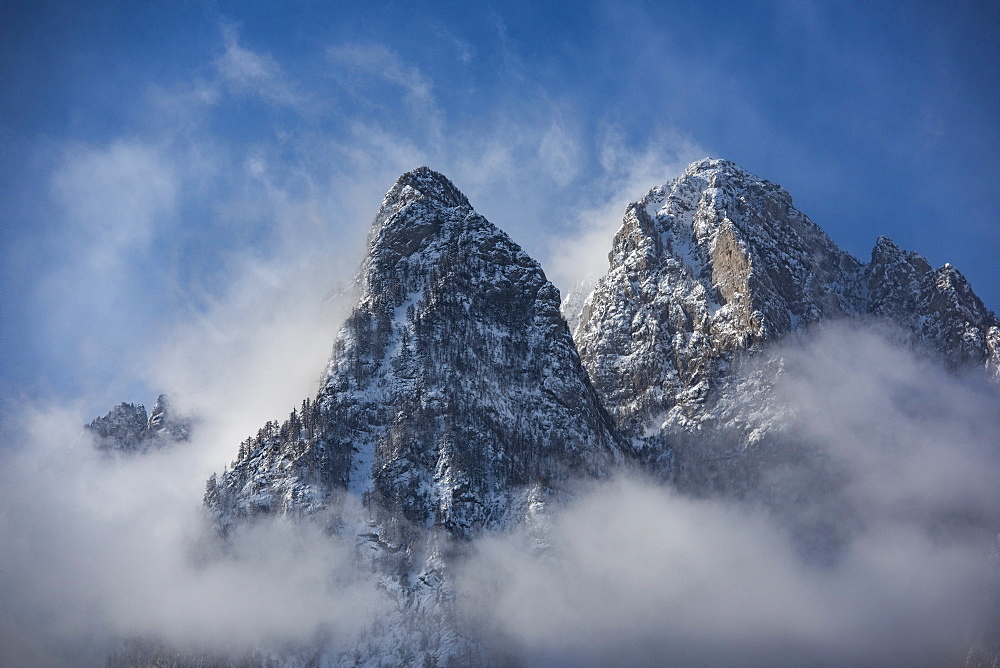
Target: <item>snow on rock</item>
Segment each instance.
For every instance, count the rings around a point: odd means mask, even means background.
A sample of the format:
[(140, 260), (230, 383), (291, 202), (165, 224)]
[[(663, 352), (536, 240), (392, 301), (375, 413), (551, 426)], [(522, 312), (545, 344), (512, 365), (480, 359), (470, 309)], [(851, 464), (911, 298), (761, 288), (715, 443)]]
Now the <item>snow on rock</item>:
[(982, 365), (993, 378), (1000, 379), (1000, 321), (983, 304), (962, 274), (949, 263), (935, 271), (919, 254), (900, 250), (890, 239), (880, 236), (873, 250), (870, 263), (864, 269), (864, 286), (867, 290), (867, 314), (890, 319), (911, 335), (911, 341), (928, 346), (944, 356), (953, 367), (968, 365)]
[(781, 360), (748, 364), (772, 343), (819, 322), (841, 319), (889, 321), (913, 347), (944, 358), (951, 366), (979, 365), (1000, 381), (1000, 322), (977, 298), (962, 275), (948, 264), (936, 271), (918, 254), (902, 251), (886, 238), (879, 238), (867, 265), (846, 253), (794, 206), (787, 191), (724, 160), (703, 159), (690, 165), (683, 175), (629, 205), (612, 245), (609, 270), (583, 304), (574, 334), (583, 362), (605, 407), (624, 434), (634, 440), (648, 468), (690, 493), (746, 493), (774, 450), (788, 447), (787, 439), (778, 433), (782, 419), (772, 391), (782, 372)]
[[(475, 212), (468, 200), (447, 178), (424, 167), (402, 175), (387, 193), (371, 226), (367, 255), (356, 279), (358, 303), (339, 332), (318, 393), (241, 444), (232, 467), (209, 479), (204, 501), (223, 531), (259, 515), (318, 518), (332, 531), (355, 539), (357, 557), (379, 588), (398, 604), (352, 645), (309, 648), (321, 665), (479, 665), (495, 659), (458, 612), (452, 572), (475, 536), (523, 525), (544, 549), (547, 503), (560, 498), (573, 477), (603, 477), (624, 462), (635, 462), (689, 494), (749, 496), (775, 462), (812, 457), (783, 426), (790, 422), (774, 392), (786, 366), (781, 356), (759, 354), (825, 320), (891, 320), (910, 345), (943, 356), (951, 366), (979, 365), (1000, 380), (1000, 324), (951, 265), (935, 270), (922, 258), (880, 237), (866, 265), (838, 248), (824, 232), (794, 207), (787, 191), (724, 160), (705, 159), (691, 164), (682, 176), (630, 204), (613, 241), (608, 274), (574, 289), (563, 303), (538, 264), (505, 234)], [(177, 438), (187, 433), (163, 397), (148, 419), (143, 407), (123, 404), (90, 425), (107, 447), (134, 451), (153, 433)], [(819, 542), (837, 540), (822, 526), (800, 528)]]

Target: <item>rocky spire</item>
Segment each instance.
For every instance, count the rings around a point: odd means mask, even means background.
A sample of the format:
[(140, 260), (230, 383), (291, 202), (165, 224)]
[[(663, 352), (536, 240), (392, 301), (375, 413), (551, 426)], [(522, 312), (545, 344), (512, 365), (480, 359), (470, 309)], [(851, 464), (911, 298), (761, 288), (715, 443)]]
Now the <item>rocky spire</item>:
[(95, 436), (95, 444), (99, 449), (112, 451), (131, 452), (147, 449), (149, 436), (148, 427), (148, 419), (145, 407), (141, 404), (131, 404), (123, 402), (116, 406), (106, 415), (95, 419), (86, 425), (86, 429)]
[(727, 161), (706, 159), (691, 164), (679, 179), (654, 189), (628, 207), (611, 249), (609, 271), (585, 303), (574, 335), (585, 364), (607, 408), (624, 429), (635, 436), (655, 429), (676, 406), (684, 410), (702, 404), (732, 353), (782, 335), (809, 322), (850, 312), (857, 298), (841, 277), (855, 274), (861, 264), (837, 248), (824, 232), (793, 207), (789, 193)]
[[(472, 211), (471, 206), (468, 200), (447, 177), (427, 167), (423, 166), (401, 175), (386, 194), (372, 225), (369, 235), (369, 244), (373, 244), (380, 234), (386, 222), (395, 218), (400, 211), (418, 202), (424, 202), (428, 208), (439, 207)], [(406, 222), (408, 227), (412, 227), (417, 215), (409, 217)]]

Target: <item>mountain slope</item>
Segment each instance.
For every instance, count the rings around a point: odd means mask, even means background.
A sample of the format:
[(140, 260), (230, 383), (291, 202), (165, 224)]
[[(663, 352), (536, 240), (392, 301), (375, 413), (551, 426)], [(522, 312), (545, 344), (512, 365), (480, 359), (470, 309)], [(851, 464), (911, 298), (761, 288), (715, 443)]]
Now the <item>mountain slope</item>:
[(559, 308), (559, 294), (536, 263), (506, 235), (477, 213), (449, 180), (425, 167), (403, 175), (386, 195), (370, 231), (369, 252), (358, 273), (358, 303), (336, 337), (333, 353), (316, 399), (306, 401), (281, 425), (270, 422), (243, 444), (231, 469), (209, 481), (204, 500), (225, 531), (256, 514), (317, 515), (343, 536), (357, 536), (357, 555), (378, 586), (398, 603), (354, 646), (327, 646), (318, 650), (331, 662), (375, 665), (483, 663), (483, 649), (456, 610), (451, 569), (466, 539), (483, 531), (509, 528), (535, 515), (573, 478), (605, 475), (623, 458), (620, 438), (591, 386)]
[(890, 319), (909, 334), (913, 342), (930, 347), (945, 357), (951, 366), (982, 365), (991, 377), (1000, 379), (1000, 321), (980, 300), (962, 274), (949, 263), (935, 270), (918, 254), (901, 250), (889, 239), (880, 236), (872, 252), (870, 263), (865, 266), (862, 282), (867, 297), (865, 315)]

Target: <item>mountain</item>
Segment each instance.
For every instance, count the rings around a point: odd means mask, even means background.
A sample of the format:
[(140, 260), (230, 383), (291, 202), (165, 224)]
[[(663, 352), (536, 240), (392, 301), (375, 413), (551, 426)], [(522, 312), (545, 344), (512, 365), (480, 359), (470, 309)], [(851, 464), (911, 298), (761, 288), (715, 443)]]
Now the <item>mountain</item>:
[(141, 452), (166, 445), (172, 442), (186, 440), (189, 436), (190, 424), (188, 420), (174, 415), (167, 395), (160, 394), (151, 414), (147, 415), (145, 407), (141, 404), (122, 403), (112, 409), (107, 415), (97, 418), (84, 427), (95, 436), (95, 444), (100, 449), (109, 451), (132, 452)]
[(726, 160), (704, 159), (691, 164), (681, 176), (628, 205), (609, 255), (609, 270), (573, 314), (571, 303), (563, 307), (578, 324), (573, 332), (581, 358), (606, 409), (637, 451), (641, 467), (682, 493), (697, 497), (720, 497), (763, 509), (780, 520), (808, 560), (831, 561), (850, 543), (866, 512), (844, 487), (844, 471), (830, 463), (829, 444), (816, 439), (809, 426), (797, 418), (780, 388), (789, 364), (779, 343), (806, 340), (807, 335), (835, 323), (841, 336), (862, 340), (873, 329), (925, 356), (941, 359), (954, 370), (979, 367), (995, 382), (1000, 381), (1000, 323), (951, 264), (935, 270), (918, 254), (900, 250), (888, 238), (879, 238), (866, 264), (840, 249), (821, 229), (794, 207), (788, 192)]
[(1000, 379), (1000, 320), (984, 306), (962, 274), (949, 263), (935, 270), (918, 254), (901, 250), (889, 239), (880, 236), (872, 252), (870, 264), (866, 265), (862, 282), (866, 299), (864, 315), (889, 319), (911, 334), (912, 341), (930, 348), (943, 356), (954, 367), (969, 365), (983, 366), (992, 379)]
[[(517, 664), (517, 657), (487, 645), (457, 599), (455, 569), (474, 548), (474, 538), (524, 527), (540, 553), (546, 552), (546, 508), (572, 497), (573, 482), (635, 468), (661, 478), (683, 493), (695, 496), (727, 495), (766, 505), (777, 515), (810, 499), (815, 507), (791, 515), (787, 525), (807, 554), (828, 555), (848, 539), (828, 518), (843, 505), (843, 491), (782, 407), (775, 390), (787, 363), (774, 346), (829, 322), (888, 323), (899, 342), (943, 359), (954, 369), (977, 366), (1000, 381), (1000, 323), (950, 264), (935, 270), (922, 258), (880, 237), (867, 264), (845, 252), (793, 205), (789, 193), (727, 161), (705, 159), (690, 165), (683, 175), (628, 205), (622, 226), (613, 239), (609, 270), (593, 287), (581, 285), (563, 301), (536, 261), (476, 211), (449, 179), (425, 167), (403, 174), (387, 193), (370, 228), (368, 250), (355, 281), (356, 305), (337, 335), (319, 390), (281, 421), (270, 421), (240, 445), (235, 461), (208, 481), (204, 502), (224, 539), (243, 524), (265, 516), (320, 522), (324, 529), (354, 542), (359, 566), (393, 604), (366, 633), (348, 642), (322, 637), (309, 647), (248, 659), (246, 665), (295, 665), (303, 655), (316, 665), (450, 665)], [(175, 434), (166, 403), (147, 420), (144, 408), (123, 404), (89, 426), (111, 447), (136, 451), (155, 433)], [(139, 644), (121, 664), (154, 665), (145, 655), (171, 655), (176, 665), (203, 665), (208, 659)], [(778, 467), (799, 469), (795, 485), (761, 484)]]
[(848, 318), (891, 320), (912, 344), (942, 353), (952, 366), (979, 365), (995, 378), (1000, 378), (1000, 322), (975, 295), (962, 275), (949, 264), (935, 271), (920, 255), (902, 251), (886, 238), (879, 238), (866, 265), (840, 249), (821, 229), (793, 206), (791, 196), (777, 185), (753, 175), (729, 161), (706, 159), (691, 164), (682, 176), (630, 204), (612, 245), (609, 270), (569, 319), (578, 323), (573, 334), (584, 364), (603, 403), (623, 433), (640, 440), (665, 431), (694, 430), (717, 415), (707, 408), (718, 399), (739, 360), (788, 334), (805, 330), (817, 322)]
[[(396, 626), (413, 627), (404, 637), (421, 637), (436, 661), (476, 651), (460, 638), (442, 638), (438, 629), (456, 626), (448, 611), (447, 551), (461, 550), (450, 542), (519, 524), (574, 478), (604, 476), (623, 459), (623, 445), (588, 380), (561, 312), (559, 295), (538, 264), (504, 233), (478, 214), (449, 180), (425, 167), (404, 174), (387, 193), (369, 233), (369, 250), (358, 275), (358, 303), (336, 337), (333, 353), (316, 398), (304, 401), (283, 424), (270, 423), (243, 444), (231, 469), (208, 483), (205, 501), (224, 529), (257, 514), (314, 515), (334, 511), (336, 530), (360, 537), (385, 588), (404, 601)], [(351, 519), (343, 506), (359, 498), (363, 504), (360, 518)], [(416, 608), (428, 610), (431, 618), (419, 623)], [(411, 654), (395, 654), (394, 661), (409, 662)], [(405, 652), (407, 640), (391, 641)]]

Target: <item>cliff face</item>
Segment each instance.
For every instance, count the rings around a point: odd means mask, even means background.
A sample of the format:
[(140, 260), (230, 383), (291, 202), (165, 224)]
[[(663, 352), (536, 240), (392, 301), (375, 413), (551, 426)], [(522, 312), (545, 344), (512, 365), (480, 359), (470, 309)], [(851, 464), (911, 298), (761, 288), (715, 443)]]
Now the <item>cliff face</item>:
[(870, 263), (864, 267), (862, 284), (866, 291), (866, 315), (889, 319), (910, 335), (912, 341), (930, 348), (943, 356), (951, 366), (979, 365), (985, 367), (987, 375), (1000, 380), (1000, 321), (983, 304), (962, 274), (949, 263), (935, 270), (918, 254), (901, 250), (889, 239), (880, 236), (873, 250)]

